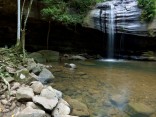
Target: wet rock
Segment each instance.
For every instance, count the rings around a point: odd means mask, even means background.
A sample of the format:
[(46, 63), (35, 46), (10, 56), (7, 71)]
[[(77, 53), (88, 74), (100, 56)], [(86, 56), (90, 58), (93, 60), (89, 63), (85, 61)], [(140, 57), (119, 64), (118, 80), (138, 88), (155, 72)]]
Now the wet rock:
[(113, 95), (110, 100), (111, 103), (119, 108), (123, 108), (128, 102), (128, 98), (124, 95), (116, 94), (118, 95)]
[(45, 58), (47, 62), (57, 62), (59, 59), (59, 52), (50, 50), (41, 50), (37, 52), (39, 53)]
[(52, 113), (52, 116), (57, 117), (59, 115), (69, 115), (70, 111), (69, 105), (66, 101), (62, 100), (64, 101), (59, 101), (59, 102)]
[(36, 62), (41, 63), (46, 63), (46, 60), (43, 56), (43, 55), (37, 52), (34, 52), (30, 54), (29, 57), (34, 59)]
[(64, 66), (68, 68), (76, 69), (77, 67), (75, 64), (71, 63), (65, 63)]
[(145, 104), (141, 103), (132, 103), (132, 102), (128, 104), (125, 110), (125, 112), (126, 112), (130, 115), (136, 117), (148, 117), (154, 113), (156, 111), (154, 109)]
[(32, 100), (33, 95), (34, 97), (33, 89), (28, 87), (22, 87), (18, 89), (16, 95), (17, 100), (23, 101), (27, 100), (26, 101)]
[(51, 81), (55, 78), (53, 75), (48, 69), (44, 68), (43, 68), (38, 77), (38, 80), (42, 82), (43, 83), (47, 83)]
[(66, 101), (68, 102), (72, 109), (71, 114), (71, 115), (83, 117), (89, 117), (90, 116), (87, 106), (83, 103), (75, 99), (67, 98)]
[(54, 109), (53, 108), (57, 105), (58, 101), (58, 99), (57, 98), (49, 99), (45, 98), (47, 97), (35, 96), (33, 98), (33, 102), (36, 104), (40, 105), (45, 108), (45, 109), (50, 111)]
[(45, 117), (45, 111), (31, 108), (32, 107), (26, 107), (26, 108), (16, 115), (15, 117)]
[(54, 89), (50, 86), (46, 87), (46, 88), (42, 90), (40, 95), (49, 99), (56, 98), (60, 99), (61, 97), (62, 99), (62, 92), (58, 91), (59, 90)]
[(33, 90), (35, 94), (40, 94), (42, 90), (44, 87), (42, 83), (38, 81), (34, 81), (30, 83), (33, 85), (30, 86)]

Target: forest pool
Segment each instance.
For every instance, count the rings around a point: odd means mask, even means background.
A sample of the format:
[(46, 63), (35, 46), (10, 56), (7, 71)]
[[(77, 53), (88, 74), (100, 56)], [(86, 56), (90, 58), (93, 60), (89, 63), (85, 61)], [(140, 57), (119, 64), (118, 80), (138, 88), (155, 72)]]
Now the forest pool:
[[(124, 107), (130, 102), (138, 103), (142, 103), (152, 108), (152, 109), (156, 109), (156, 62), (131, 61), (119, 60), (115, 61), (98, 60), (94, 61), (69, 61), (77, 65), (77, 70), (69, 70), (69, 68), (64, 68), (62, 64), (58, 65), (57, 67), (53, 68), (53, 72), (56, 77), (54, 81), (53, 87), (61, 91), (65, 94), (86, 104), (92, 117), (129, 117), (129, 115), (124, 111)], [(117, 101), (116, 103), (122, 104), (119, 106), (112, 102), (113, 99)], [(156, 112), (151, 116), (156, 117)], [(115, 98), (120, 96), (122, 100)], [(143, 116), (138, 116), (141, 117)]]

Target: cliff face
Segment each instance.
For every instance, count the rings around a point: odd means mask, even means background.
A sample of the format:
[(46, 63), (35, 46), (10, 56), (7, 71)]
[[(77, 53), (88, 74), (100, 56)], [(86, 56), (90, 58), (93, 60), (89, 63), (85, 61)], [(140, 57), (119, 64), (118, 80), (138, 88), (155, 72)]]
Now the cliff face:
[[(144, 36), (151, 36), (150, 34), (152, 31), (152, 36), (154, 36), (156, 27), (155, 28), (155, 24), (153, 27), (154, 22), (149, 24), (145, 23), (146, 22), (141, 22), (140, 18), (141, 14), (141, 9), (139, 9), (137, 4), (137, 0), (111, 0), (113, 1), (109, 1), (97, 4), (97, 6), (88, 14), (87, 19), (86, 21), (85, 19), (85, 26), (97, 29), (107, 33), (108, 31), (109, 24), (111, 12), (113, 12), (114, 16), (113, 15), (114, 28), (114, 32), (117, 33), (122, 33), (135, 35)], [(113, 7), (111, 10), (110, 6), (113, 5)]]

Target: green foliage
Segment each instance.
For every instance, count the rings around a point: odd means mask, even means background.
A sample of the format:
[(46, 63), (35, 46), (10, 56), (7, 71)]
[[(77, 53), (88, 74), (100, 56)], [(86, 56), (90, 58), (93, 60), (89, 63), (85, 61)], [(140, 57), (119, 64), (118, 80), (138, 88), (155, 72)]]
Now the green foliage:
[(72, 23), (77, 24), (75, 23), (80, 23), (82, 22), (84, 17), (86, 14), (92, 7), (93, 6), (98, 2), (102, 1), (100, 0), (42, 0), (42, 2), (43, 2), (45, 6), (44, 7), (41, 11), (41, 16), (42, 14), (43, 18), (50, 20), (54, 20), (62, 22), (66, 24)]
[(138, 0), (139, 7), (143, 9), (142, 15), (141, 18), (142, 20), (148, 22), (152, 21), (156, 14), (156, 0)]

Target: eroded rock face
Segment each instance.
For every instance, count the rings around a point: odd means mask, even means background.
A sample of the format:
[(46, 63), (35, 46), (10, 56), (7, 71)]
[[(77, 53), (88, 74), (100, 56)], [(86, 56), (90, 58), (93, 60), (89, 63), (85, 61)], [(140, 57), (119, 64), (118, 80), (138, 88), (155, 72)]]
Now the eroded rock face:
[[(106, 33), (108, 33), (109, 25), (110, 16), (111, 14), (109, 13), (113, 12), (113, 22), (115, 23), (113, 28), (115, 33), (128, 33), (134, 35), (147, 36), (148, 34), (147, 24), (146, 23), (142, 23), (140, 19), (141, 13), (141, 9), (139, 9), (137, 4), (137, 0), (112, 0), (114, 1), (109, 1), (97, 4), (97, 5), (94, 10), (92, 10), (87, 18), (87, 20), (85, 20), (86, 25), (88, 25), (88, 27), (94, 28), (102, 31)], [(113, 6), (111, 12), (111, 5)]]

